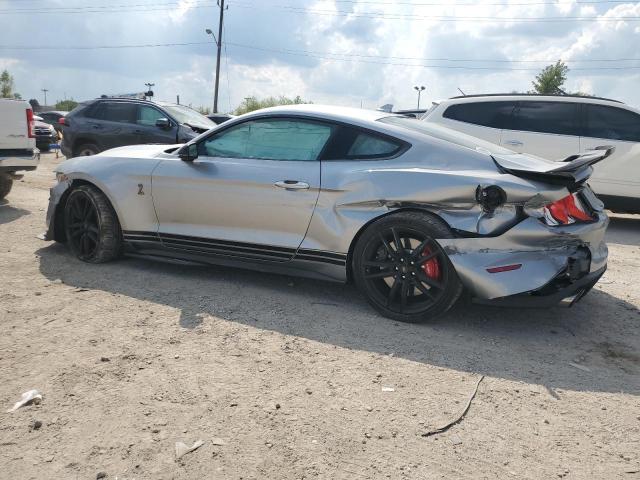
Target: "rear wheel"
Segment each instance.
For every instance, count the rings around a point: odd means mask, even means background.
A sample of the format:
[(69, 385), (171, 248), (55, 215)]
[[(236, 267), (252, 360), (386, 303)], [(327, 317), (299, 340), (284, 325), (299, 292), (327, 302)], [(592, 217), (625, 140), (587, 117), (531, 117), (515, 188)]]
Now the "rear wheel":
[(13, 182), (12, 178), (8, 175), (4, 174), (0, 174), (0, 199), (3, 199), (8, 195), (12, 188)]
[(106, 196), (98, 189), (89, 185), (81, 185), (73, 190), (70, 194), (65, 205), (65, 232), (69, 247), (76, 257), (83, 261), (93, 263), (103, 263), (114, 259), (119, 256), (121, 245), (121, 234), (118, 220)]
[(99, 151), (98, 147), (96, 145), (92, 144), (83, 144), (76, 148), (75, 152), (74, 153), (75, 156), (90, 156), (95, 155), (100, 152)]
[(355, 282), (372, 306), (387, 317), (406, 322), (423, 322), (434, 318), (450, 309), (462, 293), (462, 285), (451, 263), (435, 238), (452, 238), (452, 233), (443, 221), (429, 215), (416, 212), (404, 212), (385, 217), (375, 222), (365, 230), (355, 247), (353, 257), (353, 270)]

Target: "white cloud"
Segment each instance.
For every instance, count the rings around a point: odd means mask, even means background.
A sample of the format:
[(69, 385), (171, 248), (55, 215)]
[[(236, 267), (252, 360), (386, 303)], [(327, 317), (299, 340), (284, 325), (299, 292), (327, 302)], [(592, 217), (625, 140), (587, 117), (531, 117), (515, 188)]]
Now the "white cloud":
[[(640, 68), (613, 70), (583, 70), (595, 67), (639, 67), (640, 61), (588, 62), (584, 60), (640, 57), (640, 24), (636, 19), (609, 20), (620, 17), (640, 17), (640, 1), (623, 4), (579, 4), (574, 0), (560, 0), (552, 5), (525, 5), (519, 0), (500, 6), (478, 3), (462, 7), (457, 0), (427, 7), (422, 0), (413, 5), (385, 3), (286, 0), (277, 5), (256, 0), (252, 3), (228, 1), (230, 8), (226, 13), (227, 63), (223, 54), (220, 100), (223, 109), (234, 108), (245, 96), (298, 95), (319, 102), (374, 107), (388, 102), (400, 107), (414, 107), (417, 97), (412, 85), (427, 85), (422, 107), (430, 101), (458, 94), (458, 86), (467, 93), (525, 91), (531, 88), (531, 80), (544, 65), (560, 58), (570, 62), (568, 88), (611, 97), (640, 106)], [(0, 65), (10, 68), (15, 77), (17, 89), (26, 97), (36, 97), (45, 86), (56, 99), (71, 95), (77, 99), (92, 98), (101, 94), (142, 90), (146, 81), (156, 82), (157, 97), (173, 101), (178, 93), (184, 103), (207, 106), (212, 105), (215, 62), (214, 44), (162, 48), (106, 50), (27, 51), (0, 50)], [(216, 28), (217, 9), (198, 7), (196, 0), (180, 0), (176, 9), (163, 11), (93, 14), (42, 14), (1, 16), (0, 45), (32, 45), (65, 46), (207, 42), (206, 28)], [(573, 16), (602, 16), (601, 21), (551, 21)], [(25, 8), (23, 2), (0, 0), (0, 8)], [(545, 18), (543, 22), (509, 20), (514, 18)], [(294, 13), (283, 4), (305, 9), (307, 13)], [(450, 18), (477, 17), (456, 21), (444, 21)], [(340, 53), (339, 58), (325, 52)]]

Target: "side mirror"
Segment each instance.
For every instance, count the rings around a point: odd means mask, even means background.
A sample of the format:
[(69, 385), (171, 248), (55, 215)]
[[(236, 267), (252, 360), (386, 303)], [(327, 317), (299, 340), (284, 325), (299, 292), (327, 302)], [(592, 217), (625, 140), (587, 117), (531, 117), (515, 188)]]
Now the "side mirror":
[(198, 145), (195, 143), (189, 144), (182, 148), (179, 154), (180, 159), (184, 161), (191, 162), (198, 158)]
[(158, 127), (162, 129), (167, 129), (171, 127), (171, 122), (166, 118), (158, 118), (155, 123), (156, 127)]

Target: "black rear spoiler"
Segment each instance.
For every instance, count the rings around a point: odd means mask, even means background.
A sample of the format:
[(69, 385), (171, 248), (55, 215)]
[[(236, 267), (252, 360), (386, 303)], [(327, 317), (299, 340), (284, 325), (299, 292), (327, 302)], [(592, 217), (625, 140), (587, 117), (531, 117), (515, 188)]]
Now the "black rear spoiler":
[(581, 154), (572, 155), (562, 161), (549, 163), (550, 168), (538, 169), (534, 169), (520, 168), (516, 166), (507, 166), (500, 162), (499, 158), (493, 157), (494, 161), (501, 171), (515, 175), (524, 178), (555, 184), (560, 184), (568, 187), (585, 182), (591, 175), (593, 171), (592, 166), (610, 156), (615, 150), (615, 146), (599, 146), (594, 149)]

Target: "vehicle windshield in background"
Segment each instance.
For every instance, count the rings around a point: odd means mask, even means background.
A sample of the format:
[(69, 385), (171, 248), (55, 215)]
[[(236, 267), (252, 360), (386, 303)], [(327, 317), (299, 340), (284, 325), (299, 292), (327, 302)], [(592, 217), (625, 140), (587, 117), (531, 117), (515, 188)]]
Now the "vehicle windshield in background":
[(167, 104), (161, 106), (166, 109), (179, 123), (208, 128), (213, 128), (216, 124), (203, 115), (192, 109), (181, 105), (165, 105)]

